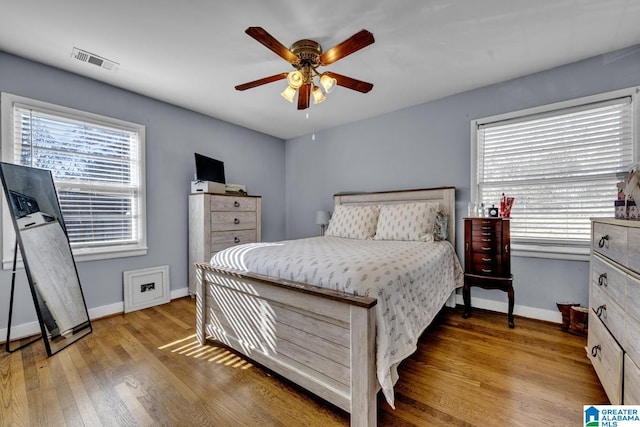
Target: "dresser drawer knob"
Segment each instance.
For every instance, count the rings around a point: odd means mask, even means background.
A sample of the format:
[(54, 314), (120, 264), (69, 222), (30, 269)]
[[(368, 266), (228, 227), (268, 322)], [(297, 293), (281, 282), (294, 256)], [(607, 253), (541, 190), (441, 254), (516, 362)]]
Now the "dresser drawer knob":
[(490, 247), (482, 247), (482, 250), (487, 251), (491, 251), (492, 248)]
[(239, 243), (240, 241), (241, 240), (237, 237), (234, 237), (234, 243)]
[(237, 201), (234, 202), (234, 207), (240, 207), (240, 203)]
[(608, 285), (607, 276), (607, 272), (600, 274), (598, 280), (598, 285), (607, 287)]
[(490, 262), (493, 260), (490, 258), (482, 258), (482, 261), (485, 262)]
[(236, 224), (236, 225), (240, 223), (240, 220), (238, 218), (234, 218), (234, 224)]
[(598, 357), (598, 352), (602, 351), (601, 350), (601, 346), (600, 345), (596, 345), (592, 347), (591, 352), (592, 357)]
[(602, 248), (606, 246), (608, 249), (608, 245), (609, 235), (603, 235), (599, 241), (598, 246), (600, 248)]
[(482, 272), (486, 273), (490, 273), (493, 271), (490, 269), (482, 269)]
[(606, 319), (607, 317), (607, 308), (605, 303), (597, 308), (595, 312), (598, 317)]

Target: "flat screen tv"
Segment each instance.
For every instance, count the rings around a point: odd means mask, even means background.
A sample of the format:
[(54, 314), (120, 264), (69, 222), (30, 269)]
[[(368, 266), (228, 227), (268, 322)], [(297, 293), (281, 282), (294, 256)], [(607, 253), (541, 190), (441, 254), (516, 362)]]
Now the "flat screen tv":
[(195, 153), (196, 180), (216, 182), (225, 184), (224, 162), (202, 155), (198, 153)]

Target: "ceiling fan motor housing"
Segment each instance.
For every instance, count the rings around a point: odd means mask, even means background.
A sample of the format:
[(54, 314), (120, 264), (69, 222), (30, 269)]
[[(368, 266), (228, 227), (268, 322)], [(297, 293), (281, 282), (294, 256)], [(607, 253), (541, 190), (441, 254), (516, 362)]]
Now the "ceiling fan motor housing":
[(299, 59), (298, 63), (293, 65), (298, 69), (306, 65), (309, 65), (314, 68), (320, 66), (320, 57), (323, 51), (319, 43), (312, 40), (304, 39), (293, 43), (290, 49)]

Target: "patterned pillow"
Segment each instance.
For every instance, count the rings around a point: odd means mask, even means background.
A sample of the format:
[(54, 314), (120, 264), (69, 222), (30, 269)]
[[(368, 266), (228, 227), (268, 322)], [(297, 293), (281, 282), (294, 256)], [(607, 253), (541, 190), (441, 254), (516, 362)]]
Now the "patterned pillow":
[(375, 235), (379, 211), (379, 207), (375, 205), (360, 206), (346, 205), (337, 205), (334, 211), (325, 234), (327, 236), (331, 236), (358, 239), (371, 239)]
[(433, 235), (436, 213), (438, 209), (438, 202), (420, 202), (418, 203), (390, 204), (381, 206), (375, 238), (377, 240), (400, 240), (423, 241), (434, 241)]
[(438, 210), (435, 218), (434, 231), (433, 233), (435, 241), (444, 241), (448, 239), (448, 215), (439, 209)]

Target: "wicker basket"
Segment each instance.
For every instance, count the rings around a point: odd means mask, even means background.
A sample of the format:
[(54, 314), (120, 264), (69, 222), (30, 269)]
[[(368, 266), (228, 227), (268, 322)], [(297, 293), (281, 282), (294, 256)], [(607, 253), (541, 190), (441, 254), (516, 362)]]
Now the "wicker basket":
[(570, 326), (569, 331), (577, 335), (586, 336), (588, 331), (588, 317), (589, 307), (570, 307)]
[(570, 311), (571, 307), (580, 306), (580, 303), (574, 303), (567, 302), (563, 303), (558, 303), (556, 304), (562, 316), (562, 323), (561, 327), (563, 331), (568, 331), (570, 327)]

